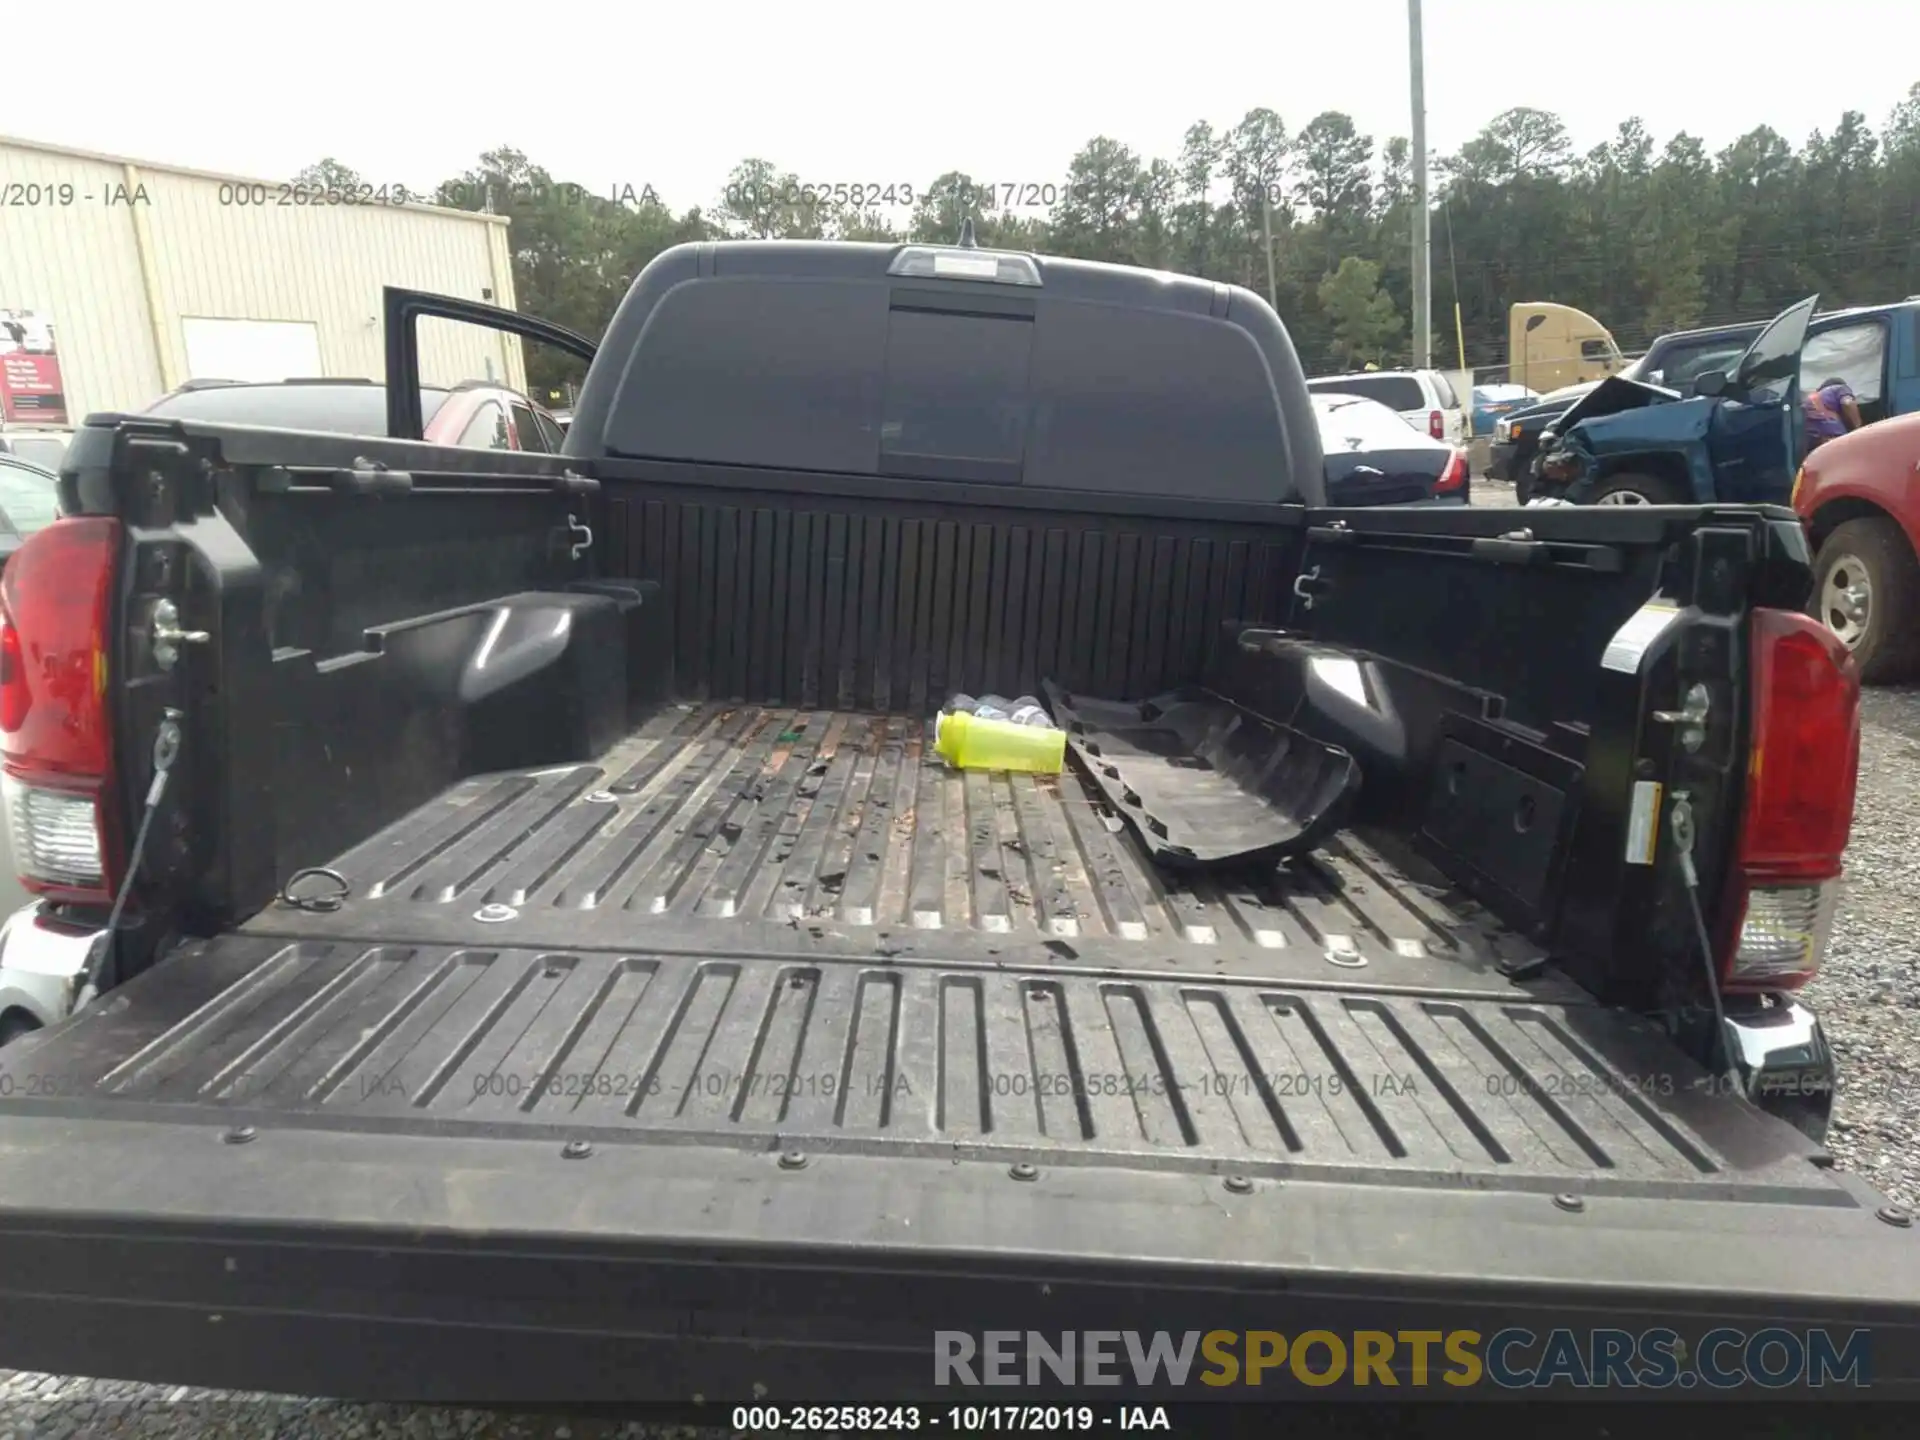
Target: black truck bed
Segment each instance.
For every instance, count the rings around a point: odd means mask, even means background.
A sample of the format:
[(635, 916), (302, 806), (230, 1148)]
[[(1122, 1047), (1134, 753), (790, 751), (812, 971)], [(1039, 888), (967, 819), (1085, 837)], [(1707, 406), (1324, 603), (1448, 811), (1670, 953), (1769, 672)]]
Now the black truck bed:
[[(1538, 953), (1431, 873), (1418, 885), (1367, 842), (1350, 836), (1309, 860), (1276, 870), (1272, 863), (1207, 878), (1153, 866), (1129, 829), (1075, 770), (1056, 777), (956, 772), (933, 756), (928, 724), (899, 716), (708, 704), (667, 706), (595, 764), (480, 776), (456, 785), (332, 863), (353, 889), (347, 905), (324, 920), (273, 906), (247, 926), (250, 933), (434, 940), (495, 946), (506, 939), (706, 952), (718, 946), (777, 955), (904, 956), (1274, 978), (1513, 993), (1494, 968)], [(513, 908), (510, 922), (476, 918), (488, 904)]]
[[(157, 795), (112, 987), (74, 1018), (0, 1049), (0, 1355), (13, 1367), (266, 1391), (402, 1399), (1007, 1400), (936, 1385), (936, 1331), (1411, 1332), (1389, 1363), (1411, 1389), (1431, 1332), (1668, 1327), (1695, 1349), (1713, 1326), (1871, 1329), (1874, 1393), (1912, 1393), (1920, 1232), (1792, 1128), (1711, 1081), (1657, 1028), (1594, 998), (1681, 1020), (1696, 952), (1677, 877), (1623, 859), (1637, 765), (1692, 796), (1704, 874), (1733, 834), (1744, 707), (1716, 704), (1716, 736), (1697, 754), (1642, 723), (1701, 681), (1739, 683), (1750, 609), (1799, 602), (1811, 574), (1791, 512), (1641, 507), (1528, 512), (1310, 508), (1319, 449), (1291, 343), (1257, 296), (1204, 282), (1049, 260), (1040, 297), (994, 294), (992, 312), (1042, 335), (1007, 383), (1034, 401), (1028, 459), (1013, 466), (889, 448), (892, 340), (986, 319), (974, 280), (902, 279), (886, 246), (676, 247), (649, 264), (608, 329), (559, 457), (150, 417), (94, 417), (69, 452), (62, 507), (120, 521), (110, 663), (26, 667), (50, 685), (108, 676), (118, 809)], [(951, 775), (927, 755), (925, 713), (949, 692), (1042, 693), (1137, 701), (1196, 685), (1356, 759), (1350, 829), (1278, 868), (1163, 873), (1082, 780)], [(390, 432), (416, 434), (417, 319), (435, 314), (556, 340), (506, 312), (389, 291)], [(338, 869), (350, 894), (333, 910), (272, 900), (283, 879), (316, 862)], [(1683, 598), (1689, 616), (1620, 662), (1614, 644), (1656, 595)], [(166, 662), (161, 599), (208, 637)], [(1405, 849), (1414, 835), (1490, 908), (1479, 909)], [(164, 792), (149, 786), (168, 724), (184, 731)], [(1562, 973), (1489, 913), (1550, 940)]]
[[(1875, 1316), (1912, 1288), (1886, 1266), (1885, 1225), (1800, 1133), (1723, 1094), (1656, 1034), (1551, 976), (1515, 983), (1495, 961), (1529, 953), (1485, 914), (1357, 836), (1268, 875), (1159, 875), (1078, 777), (958, 776), (927, 757), (923, 723), (895, 717), (710, 705), (667, 708), (598, 763), (467, 780), (335, 862), (353, 896), (330, 914), (273, 905), (240, 932), (191, 944), (65, 1026), (0, 1053), (0, 1294), (35, 1295), (35, 1325), (0, 1323), (15, 1363), (72, 1354), (49, 1312), (168, 1379), (420, 1398), (423, 1374), (446, 1395), (739, 1393), (743, 1341), (774, 1394), (899, 1393), (928, 1385), (928, 1337), (947, 1315), (1097, 1327), (1149, 1283), (1154, 1327), (1274, 1325), (1283, 1303), (1325, 1325), (1384, 1325), (1564, 1323), (1568, 1304), (1666, 1325), (1695, 1304), (1811, 1323)], [(1780, 1295), (1758, 1248), (1791, 1245), (1821, 1293)]]
[(192, 945), (94, 1016), (40, 1045), (29, 1063), (67, 1077), (57, 1088), (95, 1111), (243, 1115), (253, 1122), (387, 1131), (586, 1134), (889, 1154), (968, 1151), (1061, 1163), (1558, 1190), (1828, 1199), (1833, 1189), (1785, 1130), (1706, 1091), (1705, 1077), (1650, 1034), (1551, 976), (1516, 984), (1494, 962), (1530, 952), (1462, 896), (1415, 880), (1358, 837), (1262, 875), (1158, 873), (1079, 776), (960, 775), (923, 753), (923, 726), (897, 717), (712, 706), (668, 708), (598, 763), (465, 781), (335, 862), (352, 897), (331, 914), (273, 905), (239, 933)]

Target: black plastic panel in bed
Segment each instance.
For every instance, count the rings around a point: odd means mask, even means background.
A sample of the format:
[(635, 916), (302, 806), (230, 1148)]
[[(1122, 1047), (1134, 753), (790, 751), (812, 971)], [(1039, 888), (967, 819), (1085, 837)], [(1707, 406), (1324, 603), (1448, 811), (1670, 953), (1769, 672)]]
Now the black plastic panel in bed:
[(1418, 848), (1482, 902), (1493, 906), (1525, 932), (1539, 938), (1553, 915), (1575, 816), (1583, 767), (1577, 762), (1484, 721), (1456, 714), (1444, 720), (1427, 812), (1416, 838)]
[(1049, 681), (1045, 687), (1056, 719), (1066, 731), (1072, 753), (1118, 813), (1133, 825), (1157, 862), (1171, 866), (1203, 866), (1277, 857), (1310, 849), (1338, 831), (1361, 774), (1351, 754), (1244, 709), (1207, 690), (1191, 686), (1132, 703), (1078, 696)]

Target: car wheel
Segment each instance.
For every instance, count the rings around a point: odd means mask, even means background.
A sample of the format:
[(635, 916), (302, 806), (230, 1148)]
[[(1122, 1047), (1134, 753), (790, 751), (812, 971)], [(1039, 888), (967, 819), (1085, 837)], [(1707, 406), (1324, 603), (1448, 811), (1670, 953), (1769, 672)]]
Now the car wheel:
[(1690, 497), (1683, 495), (1672, 482), (1662, 477), (1632, 472), (1621, 472), (1602, 480), (1589, 503), (1599, 505), (1675, 505), (1691, 503)]
[(1887, 518), (1863, 518), (1840, 525), (1821, 545), (1815, 567), (1813, 612), (1853, 651), (1864, 681), (1877, 684), (1907, 679), (1920, 665), (1920, 564), (1899, 525)]

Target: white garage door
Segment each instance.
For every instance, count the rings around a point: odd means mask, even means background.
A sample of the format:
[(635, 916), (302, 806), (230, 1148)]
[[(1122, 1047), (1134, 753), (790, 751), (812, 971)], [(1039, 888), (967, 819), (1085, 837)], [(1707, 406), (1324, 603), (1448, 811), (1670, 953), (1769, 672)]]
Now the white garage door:
[(182, 323), (190, 378), (247, 381), (277, 381), (293, 377), (318, 377), (322, 374), (316, 326), (312, 323), (183, 317)]

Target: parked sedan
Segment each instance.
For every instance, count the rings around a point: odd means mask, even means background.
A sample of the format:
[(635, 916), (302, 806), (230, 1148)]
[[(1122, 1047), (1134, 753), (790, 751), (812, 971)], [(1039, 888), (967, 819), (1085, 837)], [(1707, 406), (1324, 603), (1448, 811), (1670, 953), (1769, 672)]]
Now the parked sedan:
[[(145, 413), (173, 418), (380, 437), (387, 433), (385, 387), (367, 379), (327, 378), (255, 383), (209, 380), (191, 381), (156, 401)], [(493, 382), (475, 381), (450, 387), (421, 387), (424, 438), (430, 443), (462, 447), (558, 453), (563, 439), (562, 429), (546, 410), (521, 393)]]
[(1469, 488), (1466, 450), (1422, 433), (1384, 404), (1365, 398), (1341, 394), (1315, 394), (1311, 398), (1322, 439), (1328, 505), (1337, 506), (1369, 506), (1432, 502), (1467, 503)]
[(1306, 385), (1310, 394), (1358, 396), (1376, 401), (1402, 416), (1410, 425), (1443, 442), (1464, 444), (1470, 437), (1470, 418), (1446, 373), (1437, 369), (1396, 371), (1369, 371), (1309, 378)]
[(58, 517), (57, 474), (15, 455), (0, 453), (0, 568), (26, 538)]

